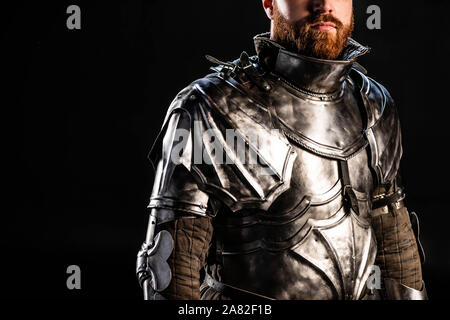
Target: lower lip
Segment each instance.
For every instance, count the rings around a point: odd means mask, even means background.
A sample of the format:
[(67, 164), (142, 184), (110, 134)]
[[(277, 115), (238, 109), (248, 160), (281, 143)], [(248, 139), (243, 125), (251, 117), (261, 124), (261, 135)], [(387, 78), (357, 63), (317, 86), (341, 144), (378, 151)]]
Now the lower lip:
[(335, 27), (328, 25), (319, 25), (312, 27), (317, 30), (324, 31), (329, 31), (335, 29)]

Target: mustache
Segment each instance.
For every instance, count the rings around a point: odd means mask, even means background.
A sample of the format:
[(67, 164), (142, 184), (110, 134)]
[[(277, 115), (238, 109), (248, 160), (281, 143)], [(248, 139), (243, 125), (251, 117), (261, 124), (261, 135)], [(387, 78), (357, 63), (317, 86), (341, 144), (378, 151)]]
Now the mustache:
[(312, 15), (308, 17), (307, 18), (305, 22), (305, 27), (310, 27), (315, 24), (319, 23), (326, 22), (334, 23), (336, 26), (336, 28), (340, 29), (344, 27), (343, 23), (332, 15), (330, 14), (323, 14), (319, 15)]

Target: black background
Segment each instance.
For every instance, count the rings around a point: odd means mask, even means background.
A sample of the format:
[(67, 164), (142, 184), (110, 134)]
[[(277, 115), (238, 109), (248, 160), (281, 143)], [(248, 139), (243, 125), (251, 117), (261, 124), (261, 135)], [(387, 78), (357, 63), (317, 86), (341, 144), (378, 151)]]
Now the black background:
[[(252, 36), (269, 30), (269, 23), (258, 0), (213, 1), (209, 0), (185, 1), (142, 0), (128, 1), (75, 1), (16, 1), (14, 6), (1, 4), (3, 68), (3, 97), (9, 97), (2, 105), (3, 157), (3, 184), (1, 288), (9, 297), (70, 298), (141, 298), (141, 292), (134, 277), (135, 255), (145, 235), (147, 220), (145, 209), (151, 189), (153, 174), (146, 156), (160, 128), (166, 109), (176, 93), (192, 81), (208, 72), (209, 64), (203, 57), (207, 53), (224, 60), (236, 59), (243, 50), (254, 54)], [(422, 239), (428, 258), (424, 273), (430, 299), (448, 299), (449, 274), (450, 214), (448, 207), (448, 143), (450, 139), (448, 113), (449, 102), (448, 77), (448, 21), (449, 1), (377, 1), (355, 0), (356, 28), (353, 38), (372, 48), (372, 52), (360, 60), (371, 76), (385, 85), (396, 101), (401, 114), (404, 148), (402, 167), (408, 208), (419, 213), (422, 225)], [(382, 30), (367, 30), (366, 7), (377, 3), (382, 9)], [(82, 290), (66, 289), (66, 267), (73, 264), (81, 266)], [(68, 30), (66, 9), (71, 3), (81, 6), (82, 30)]]

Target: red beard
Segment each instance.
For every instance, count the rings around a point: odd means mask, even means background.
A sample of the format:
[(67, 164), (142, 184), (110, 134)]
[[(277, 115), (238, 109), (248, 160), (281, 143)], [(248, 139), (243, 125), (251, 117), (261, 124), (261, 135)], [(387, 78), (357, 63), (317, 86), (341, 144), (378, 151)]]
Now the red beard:
[[(353, 31), (354, 25), (354, 20), (353, 15), (350, 26), (344, 26), (342, 22), (330, 14), (312, 15), (306, 18), (304, 22), (300, 26), (298, 22), (292, 23), (287, 22), (274, 4), (273, 29), (273, 40), (277, 42), (289, 50), (305, 55), (321, 59), (334, 60), (338, 58), (346, 45)], [(320, 22), (331, 22), (335, 24), (336, 28), (336, 32), (321, 31), (313, 28), (313, 25)]]

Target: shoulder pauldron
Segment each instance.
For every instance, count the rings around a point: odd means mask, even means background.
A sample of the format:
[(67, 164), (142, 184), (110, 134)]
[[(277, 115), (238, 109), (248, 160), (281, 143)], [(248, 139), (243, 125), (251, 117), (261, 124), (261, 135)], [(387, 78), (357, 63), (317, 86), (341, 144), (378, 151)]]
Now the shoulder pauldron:
[(190, 123), (185, 143), (180, 161), (193, 175), (201, 190), (220, 199), (233, 211), (250, 208), (255, 209), (267, 210), (277, 197), (289, 188), (292, 169), (296, 154), (292, 147), (282, 133), (274, 129), (267, 111), (256, 102), (222, 79), (213, 75), (210, 75), (193, 83), (179, 94), (171, 105), (166, 121), (170, 118), (171, 114), (181, 113)]
[(371, 159), (371, 165), (377, 176), (378, 184), (383, 185), (391, 185), (396, 177), (402, 155), (401, 130), (398, 114), (395, 104), (388, 91), (380, 84), (359, 71), (354, 70), (353, 77), (358, 83), (361, 91), (361, 95), (367, 114), (367, 128), (365, 131), (366, 138), (369, 142)]

